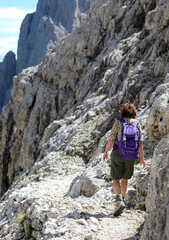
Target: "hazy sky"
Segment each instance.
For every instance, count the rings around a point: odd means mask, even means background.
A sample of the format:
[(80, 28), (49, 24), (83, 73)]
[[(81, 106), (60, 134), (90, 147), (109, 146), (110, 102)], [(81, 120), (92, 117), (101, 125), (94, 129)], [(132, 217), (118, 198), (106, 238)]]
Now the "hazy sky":
[(3, 59), (3, 58), (7, 52), (11, 50), (15, 52), (16, 54), (17, 47), (17, 43), (19, 35), (20, 27), (22, 21), (27, 13), (35, 12), (38, 1), (38, 0), (0, 0), (0, 63)]

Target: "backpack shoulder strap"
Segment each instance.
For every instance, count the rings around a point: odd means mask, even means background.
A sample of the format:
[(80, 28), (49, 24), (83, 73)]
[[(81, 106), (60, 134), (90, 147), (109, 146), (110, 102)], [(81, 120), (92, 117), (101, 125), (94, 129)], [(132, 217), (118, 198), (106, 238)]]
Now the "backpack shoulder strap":
[(133, 126), (137, 126), (139, 122), (140, 121), (136, 120), (132, 123)]
[(118, 118), (118, 119), (121, 123), (125, 123), (125, 122), (123, 118)]

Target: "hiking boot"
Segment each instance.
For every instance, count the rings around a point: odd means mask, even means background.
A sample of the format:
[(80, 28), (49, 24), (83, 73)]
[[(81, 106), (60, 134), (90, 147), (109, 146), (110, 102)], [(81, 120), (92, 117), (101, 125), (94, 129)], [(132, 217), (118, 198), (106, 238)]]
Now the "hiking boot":
[(122, 199), (125, 205), (125, 199), (123, 195), (122, 198)]
[(116, 204), (114, 214), (114, 216), (119, 216), (123, 211), (125, 207), (125, 202), (124, 204), (123, 197), (121, 195), (117, 195), (116, 198)]

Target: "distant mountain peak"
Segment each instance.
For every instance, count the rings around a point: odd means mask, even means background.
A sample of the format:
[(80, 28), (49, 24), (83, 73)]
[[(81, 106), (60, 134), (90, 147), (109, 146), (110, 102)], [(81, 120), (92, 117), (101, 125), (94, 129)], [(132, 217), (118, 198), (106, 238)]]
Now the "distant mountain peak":
[(26, 16), (22, 23), (20, 33), (18, 44), (17, 57), (17, 73), (19, 73), (24, 69), (28, 67), (33, 66), (40, 63), (45, 55), (49, 50), (53, 46), (63, 37), (69, 33), (71, 33), (75, 28), (80, 26), (80, 23), (84, 20), (86, 11), (89, 9), (92, 0), (39, 0), (36, 12)]

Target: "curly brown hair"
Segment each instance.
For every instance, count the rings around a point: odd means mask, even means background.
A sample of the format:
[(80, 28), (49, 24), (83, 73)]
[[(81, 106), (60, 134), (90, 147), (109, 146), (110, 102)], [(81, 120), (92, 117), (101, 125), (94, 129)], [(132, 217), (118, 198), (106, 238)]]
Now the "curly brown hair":
[(124, 104), (121, 109), (120, 112), (120, 116), (123, 118), (133, 118), (135, 119), (137, 115), (137, 111), (134, 105), (133, 104), (129, 102), (129, 103)]

